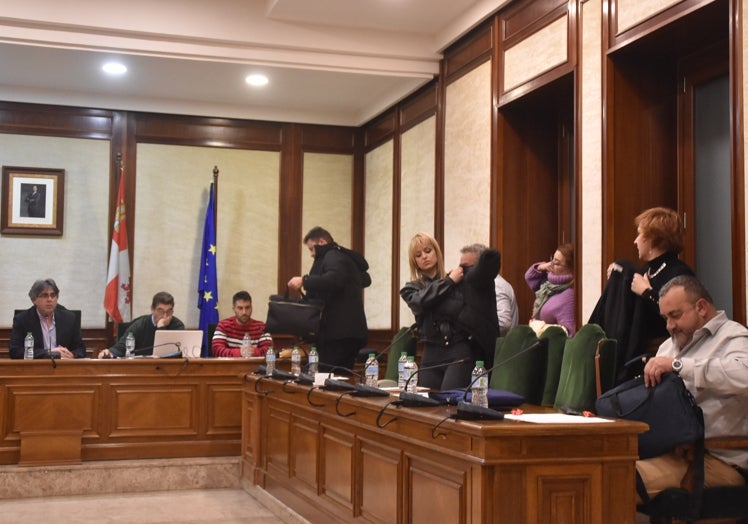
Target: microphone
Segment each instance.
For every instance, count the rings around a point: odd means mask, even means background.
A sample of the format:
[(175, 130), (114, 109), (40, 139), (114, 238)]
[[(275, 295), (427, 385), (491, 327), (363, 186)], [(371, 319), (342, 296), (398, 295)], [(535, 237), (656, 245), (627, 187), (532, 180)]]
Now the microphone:
[(331, 391), (355, 391), (356, 389), (354, 384), (344, 381), (331, 378), (333, 372), (335, 369), (346, 371), (352, 375), (358, 377), (360, 382), (361, 376), (358, 372), (351, 369), (339, 366), (332, 366), (324, 383), (324, 389)]
[(484, 371), (474, 378), (465, 390), (462, 400), (458, 404), (456, 418), (464, 420), (499, 420), (504, 418), (504, 414), (498, 410), (473, 404), (467, 401), (467, 395), (477, 381), (499, 367), (538, 347), (545, 342), (543, 339), (539, 339), (527, 347), (521, 350)]
[(455, 361), (442, 363), (430, 366), (420, 368), (414, 373), (410, 375), (405, 384), (404, 389), (399, 396), (400, 404), (406, 407), (433, 407), (441, 405), (440, 401), (415, 393), (408, 392), (408, 387), (412, 379), (421, 371), (446, 367), (468, 361), (473, 359), (473, 357), (465, 357)]

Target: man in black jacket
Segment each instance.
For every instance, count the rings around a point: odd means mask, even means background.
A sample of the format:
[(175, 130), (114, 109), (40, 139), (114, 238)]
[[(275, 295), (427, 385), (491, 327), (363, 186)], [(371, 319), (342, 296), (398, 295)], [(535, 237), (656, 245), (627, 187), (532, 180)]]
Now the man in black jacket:
[(362, 290), (371, 284), (371, 279), (368, 273), (368, 264), (361, 254), (342, 247), (335, 243), (330, 233), (322, 227), (315, 227), (308, 232), (303, 241), (309, 249), (314, 261), (308, 275), (292, 277), (288, 283), (289, 289), (296, 290), (304, 289), (309, 299), (320, 299), (325, 303), (317, 342), (320, 358), (320, 370), (330, 369), (334, 366), (352, 369), (358, 352), (367, 343), (368, 331), (363, 303)]
[(48, 278), (34, 282), (28, 294), (34, 306), (27, 310), (19, 313), (14, 317), (9, 352), (10, 358), (19, 359), (24, 359), (24, 339), (30, 331), (34, 338), (34, 358), (48, 358), (52, 357), (66, 359), (86, 357), (86, 350), (80, 333), (80, 321), (73, 312), (58, 304), (59, 290), (54, 280)]

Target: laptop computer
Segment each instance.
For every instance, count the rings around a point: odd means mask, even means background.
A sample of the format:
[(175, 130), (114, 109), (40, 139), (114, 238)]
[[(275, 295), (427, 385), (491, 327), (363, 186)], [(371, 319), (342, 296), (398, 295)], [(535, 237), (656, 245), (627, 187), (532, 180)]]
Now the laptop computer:
[(154, 338), (153, 356), (161, 358), (168, 357), (174, 357), (177, 352), (181, 351), (182, 357), (189, 358), (199, 358), (201, 355), (201, 350), (203, 339), (203, 330), (156, 330)]

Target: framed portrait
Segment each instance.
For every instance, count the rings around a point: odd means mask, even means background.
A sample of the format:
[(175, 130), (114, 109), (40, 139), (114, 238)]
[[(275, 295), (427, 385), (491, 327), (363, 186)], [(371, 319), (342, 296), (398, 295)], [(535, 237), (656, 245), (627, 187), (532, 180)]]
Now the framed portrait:
[(64, 169), (33, 168), (3, 166), (2, 171), (1, 203), (0, 234), (61, 236), (63, 232), (64, 192)]

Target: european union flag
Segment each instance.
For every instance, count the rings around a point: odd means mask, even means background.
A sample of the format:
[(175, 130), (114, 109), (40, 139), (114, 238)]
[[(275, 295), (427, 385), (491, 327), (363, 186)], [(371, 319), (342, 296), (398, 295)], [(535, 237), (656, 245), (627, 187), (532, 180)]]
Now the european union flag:
[(217, 260), (216, 235), (214, 215), (214, 192), (213, 183), (211, 183), (209, 200), (207, 205), (203, 237), (199, 280), (197, 288), (198, 292), (198, 307), (200, 311), (199, 322), (199, 329), (203, 330), (204, 336), (201, 357), (210, 357), (210, 340), (208, 340), (208, 325), (218, 323), (218, 317)]

